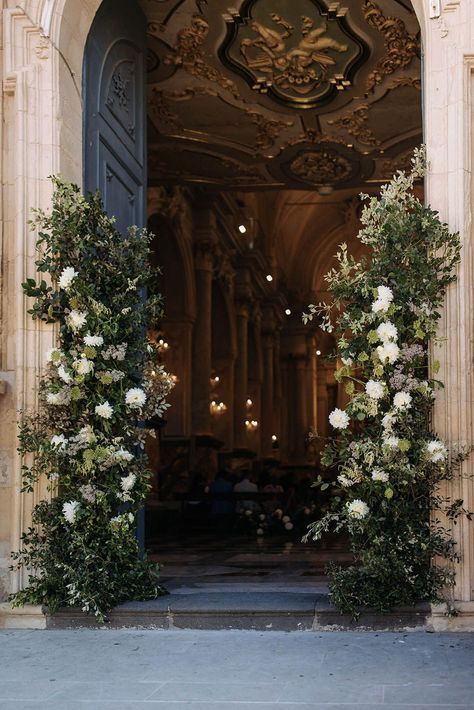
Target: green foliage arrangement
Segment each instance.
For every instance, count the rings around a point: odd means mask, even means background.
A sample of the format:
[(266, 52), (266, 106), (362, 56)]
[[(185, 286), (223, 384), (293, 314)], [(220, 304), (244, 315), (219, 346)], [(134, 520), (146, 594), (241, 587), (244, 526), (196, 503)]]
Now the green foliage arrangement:
[(451, 500), (440, 493), (440, 482), (451, 479), (458, 471), (467, 451), (450, 452), (431, 429), (430, 419), (436, 388), (443, 385), (433, 378), (440, 365), (435, 361), (429, 367), (429, 344), (436, 339), (437, 324), (447, 287), (455, 278), (455, 269), (460, 257), (460, 241), (431, 208), (423, 205), (414, 194), (414, 182), (425, 174), (425, 156), (423, 148), (414, 152), (411, 173), (400, 172), (381, 191), (380, 198), (361, 195), (368, 200), (362, 211), (360, 240), (370, 248), (370, 259), (354, 260), (343, 244), (337, 254), (338, 266), (325, 276), (334, 302), (311, 305), (303, 320), (319, 319), (322, 328), (335, 334), (341, 366), (336, 372), (336, 379), (343, 384), (350, 401), (345, 410), (335, 409), (328, 418), (337, 436), (329, 442), (322, 453), (322, 464), (337, 476), (331, 510), (321, 519), (311, 525), (304, 540), (318, 539), (329, 530), (349, 530), (355, 561), (348, 569), (331, 564), (329, 571), (331, 600), (340, 611), (356, 615), (364, 606), (384, 611), (399, 605), (411, 605), (423, 600), (441, 601), (444, 588), (454, 582), (451, 562), (458, 558), (449, 528), (464, 511), (462, 500)]
[(77, 606), (103, 621), (114, 605), (129, 599), (153, 598), (164, 592), (157, 583), (157, 568), (140, 556), (135, 533), (136, 514), (143, 505), (149, 486), (149, 473), (144, 453), (145, 421), (162, 414), (168, 406), (165, 399), (174, 383), (159, 364), (156, 348), (145, 337), (146, 328), (161, 316), (161, 298), (153, 292), (157, 277), (149, 268), (149, 234), (131, 227), (127, 236), (120, 234), (104, 211), (98, 194), (84, 199), (78, 188), (53, 177), (54, 189), (51, 214), (37, 211), (31, 225), (39, 230), (37, 271), (50, 277), (48, 281), (29, 278), (23, 285), (25, 295), (34, 299), (31, 318), (58, 324), (57, 346), (46, 353), (47, 369), (40, 382), (39, 412), (22, 418), (19, 452), (33, 461), (23, 466), (24, 491), (31, 491), (38, 480), (46, 476), (53, 499), (41, 502), (34, 508), (32, 526), (23, 534), (21, 550), (14, 553), (14, 568), (25, 568), (30, 572), (28, 586), (11, 597), (14, 605), (46, 603), (52, 613), (62, 606)]

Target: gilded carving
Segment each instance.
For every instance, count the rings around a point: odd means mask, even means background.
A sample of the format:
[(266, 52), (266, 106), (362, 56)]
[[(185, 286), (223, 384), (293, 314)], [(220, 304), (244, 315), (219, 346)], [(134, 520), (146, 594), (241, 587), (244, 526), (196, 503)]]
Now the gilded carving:
[(291, 121), (286, 122), (282, 121), (269, 119), (262, 114), (251, 111), (245, 111), (257, 128), (257, 134), (255, 144), (256, 150), (260, 152), (267, 150), (272, 147), (279, 136), (282, 130), (292, 127), (295, 123)]
[(250, 0), (245, 9), (245, 17), (228, 12), (225, 16), (228, 26), (228, 34), (221, 51), (221, 57), (233, 70), (243, 74), (253, 89), (294, 107), (310, 107), (326, 99), (338, 90), (343, 90), (351, 85), (353, 72), (362, 60), (363, 50), (362, 42), (349, 27), (340, 8), (329, 10), (313, 0), (300, 0), (296, 3), (289, 3), (284, 16), (268, 10), (272, 5), (261, 0)]
[(384, 16), (380, 7), (372, 0), (366, 0), (364, 7), (364, 15), (369, 25), (379, 31), (384, 36), (385, 54), (377, 63), (375, 67), (370, 73), (367, 80), (367, 91), (372, 91), (389, 75), (408, 66), (416, 55), (419, 48), (419, 43), (416, 36), (408, 32), (401, 18)]
[(156, 118), (159, 124), (166, 124), (177, 130), (184, 128), (177, 114), (173, 112), (169, 104), (164, 95), (164, 92), (153, 86), (149, 103), (149, 110), (153, 117)]
[(349, 161), (335, 151), (327, 149), (325, 150), (304, 152), (292, 161), (290, 169), (297, 177), (309, 183), (320, 185), (334, 184), (342, 181), (348, 178), (351, 173), (351, 165)]
[(191, 21), (191, 25), (182, 29), (178, 32), (173, 53), (166, 55), (163, 63), (181, 68), (196, 78), (211, 81), (232, 94), (235, 98), (239, 98), (239, 93), (236, 84), (219, 70), (208, 63), (205, 58), (203, 47), (209, 32), (209, 24), (206, 19), (198, 15), (194, 15)]
[(350, 113), (343, 116), (334, 121), (327, 122), (346, 129), (348, 133), (356, 138), (361, 144), (375, 146), (380, 146), (380, 141), (374, 135), (367, 125), (366, 126), (369, 116), (369, 104), (363, 104)]
[(381, 172), (384, 179), (391, 179), (397, 171), (409, 171), (412, 167), (413, 150), (411, 149), (405, 151), (399, 155), (384, 161), (383, 163)]

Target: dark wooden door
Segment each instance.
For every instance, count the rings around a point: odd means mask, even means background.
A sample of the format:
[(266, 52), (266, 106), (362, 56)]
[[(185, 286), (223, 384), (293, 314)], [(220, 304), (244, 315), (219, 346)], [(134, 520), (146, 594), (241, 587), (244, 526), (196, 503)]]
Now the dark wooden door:
[(86, 43), (83, 72), (84, 130), (84, 190), (86, 194), (99, 189), (107, 212), (115, 216), (119, 230), (124, 232), (131, 224), (144, 228), (146, 221), (146, 20), (135, 0), (104, 0), (95, 17)]

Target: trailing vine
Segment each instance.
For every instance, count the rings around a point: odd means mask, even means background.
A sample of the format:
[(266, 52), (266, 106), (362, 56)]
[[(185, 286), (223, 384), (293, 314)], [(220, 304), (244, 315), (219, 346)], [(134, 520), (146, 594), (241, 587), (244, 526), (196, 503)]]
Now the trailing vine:
[[(443, 590), (454, 582), (452, 562), (459, 559), (450, 528), (461, 514), (471, 514), (463, 508), (463, 500), (452, 500), (441, 492), (440, 484), (456, 476), (467, 451), (450, 451), (431, 428), (431, 415), (436, 389), (443, 386), (435, 377), (440, 365), (436, 360), (429, 364), (430, 342), (435, 344), (440, 312), (448, 285), (455, 280), (455, 268), (460, 258), (460, 241), (431, 208), (423, 205), (414, 193), (414, 182), (425, 174), (425, 153), (423, 149), (415, 150), (411, 173), (398, 172), (389, 184), (382, 187), (380, 197), (361, 196), (367, 201), (362, 212), (359, 239), (369, 248), (371, 257), (356, 261), (342, 244), (337, 255), (338, 265), (325, 276), (334, 302), (310, 305), (302, 320), (318, 319), (322, 328), (336, 335), (338, 364), (335, 374), (337, 382), (344, 383), (349, 404), (343, 409), (336, 408), (328, 417), (335, 437), (324, 448), (321, 462), (334, 476), (331, 510), (310, 526), (304, 540), (318, 540), (327, 530), (348, 530), (355, 563), (346, 568), (333, 564), (328, 568), (331, 600), (340, 611), (356, 615), (363, 606), (385, 611), (395, 606), (443, 600)], [(315, 485), (327, 485), (320, 476)]]
[(157, 584), (157, 567), (140, 556), (135, 531), (137, 513), (143, 505), (149, 486), (148, 464), (143, 453), (147, 420), (162, 415), (168, 406), (165, 399), (174, 383), (158, 363), (158, 351), (145, 335), (146, 329), (161, 316), (161, 300), (155, 290), (157, 276), (149, 267), (150, 234), (132, 227), (125, 237), (116, 230), (113, 219), (107, 216), (97, 194), (84, 199), (78, 188), (53, 177), (54, 189), (51, 214), (36, 211), (31, 227), (38, 230), (36, 265), (39, 279), (28, 278), (22, 286), (26, 296), (35, 299), (29, 312), (33, 319), (57, 324), (57, 345), (46, 353), (46, 368), (39, 385), (39, 412), (25, 415), (20, 425), (19, 451), (23, 456), (23, 491), (32, 491), (38, 480), (46, 478), (53, 497), (35, 506), (31, 526), (23, 535), (21, 549), (13, 554), (15, 569), (25, 568), (29, 574), (28, 585), (10, 598), (15, 606), (27, 603), (46, 604), (52, 613), (62, 606), (77, 606), (103, 621), (115, 605), (126, 600), (154, 598), (165, 591)]

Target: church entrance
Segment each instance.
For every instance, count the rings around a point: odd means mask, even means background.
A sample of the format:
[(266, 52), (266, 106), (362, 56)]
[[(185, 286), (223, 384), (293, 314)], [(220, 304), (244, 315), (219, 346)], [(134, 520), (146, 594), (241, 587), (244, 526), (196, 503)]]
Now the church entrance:
[(345, 394), (333, 376), (339, 364), (330, 357), (335, 342), (315, 325), (302, 326), (301, 315), (309, 304), (326, 300), (325, 275), (339, 244), (346, 243), (356, 257), (364, 252), (356, 237), (360, 222), (360, 192), (373, 193), (397, 170), (409, 166), (412, 149), (422, 142), (419, 27), (409, 0), (367, 0), (349, 8), (319, 0), (246, 0), (230, 10), (226, 1), (122, 2), (104, 0), (89, 35), (84, 67), (85, 125), (84, 188), (100, 188), (108, 211), (117, 215), (119, 226), (147, 223), (155, 235), (154, 252), (165, 309), (150, 335), (161, 350), (163, 367), (176, 379), (165, 419), (151, 422), (147, 448), (154, 477), (144, 517), (144, 544), (164, 567), (163, 578), (176, 585), (201, 577), (218, 585), (227, 582), (314, 583), (322, 576), (327, 559), (350, 560), (344, 539), (329, 539), (317, 547), (299, 543), (308, 523), (329, 505), (328, 491), (310, 487), (320, 473), (321, 440), (312, 435), (329, 436), (328, 413), (345, 402)]

